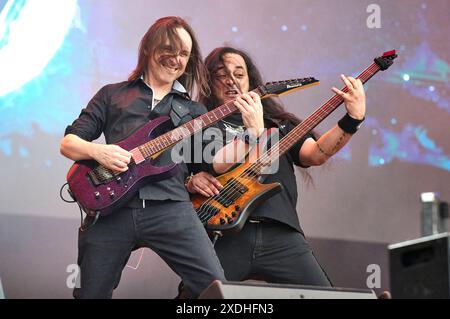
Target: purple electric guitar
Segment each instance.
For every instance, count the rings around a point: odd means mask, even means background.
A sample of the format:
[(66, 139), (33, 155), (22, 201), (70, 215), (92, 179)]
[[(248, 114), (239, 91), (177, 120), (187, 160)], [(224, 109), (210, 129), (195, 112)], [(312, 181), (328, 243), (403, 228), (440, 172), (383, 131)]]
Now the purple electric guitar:
[[(177, 164), (173, 163), (165, 166), (155, 166), (154, 160), (162, 153), (184, 139), (232, 114), (238, 110), (232, 100), (201, 116), (182, 125), (170, 131), (173, 127), (170, 118), (166, 116), (162, 116), (147, 123), (131, 136), (116, 144), (133, 154), (128, 171), (121, 173), (116, 173), (104, 167), (94, 160), (84, 160), (75, 162), (67, 174), (67, 179), (70, 194), (88, 215), (107, 215), (123, 205), (135, 196), (139, 188), (148, 183), (168, 178), (176, 174)], [(277, 82), (271, 82), (256, 88), (253, 92), (257, 93), (262, 99), (273, 96), (278, 96), (314, 85), (320, 84), (315, 78), (304, 78)]]

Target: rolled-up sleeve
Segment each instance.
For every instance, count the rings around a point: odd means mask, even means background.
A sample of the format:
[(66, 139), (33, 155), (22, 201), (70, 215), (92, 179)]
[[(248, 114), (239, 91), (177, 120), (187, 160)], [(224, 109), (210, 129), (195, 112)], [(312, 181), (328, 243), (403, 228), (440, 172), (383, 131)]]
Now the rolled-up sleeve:
[(81, 112), (78, 118), (70, 125), (66, 129), (64, 135), (72, 134), (76, 135), (82, 139), (88, 141), (92, 141), (98, 138), (104, 130), (106, 120), (107, 104), (108, 102), (107, 85), (97, 92), (95, 96), (90, 101), (86, 107)]

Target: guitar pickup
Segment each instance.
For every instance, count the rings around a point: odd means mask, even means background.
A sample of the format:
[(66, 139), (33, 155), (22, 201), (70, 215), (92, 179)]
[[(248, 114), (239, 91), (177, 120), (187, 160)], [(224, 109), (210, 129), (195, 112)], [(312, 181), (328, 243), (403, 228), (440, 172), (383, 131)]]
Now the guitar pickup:
[(221, 205), (227, 208), (233, 204), (235, 199), (235, 195), (224, 197), (219, 195), (220, 197), (216, 199)]
[(226, 184), (225, 186), (228, 190), (226, 191), (227, 195), (218, 194), (213, 198), (223, 206), (227, 208), (228, 207), (235, 203), (236, 200), (242, 196), (242, 194), (243, 194), (249, 190), (246, 186), (234, 179), (230, 179)]
[[(249, 190), (246, 186), (234, 179), (230, 179), (230, 180), (227, 184), (228, 187), (232, 187), (232, 189), (237, 191), (241, 194), (243, 194)], [(231, 186), (228, 186), (229, 185)]]

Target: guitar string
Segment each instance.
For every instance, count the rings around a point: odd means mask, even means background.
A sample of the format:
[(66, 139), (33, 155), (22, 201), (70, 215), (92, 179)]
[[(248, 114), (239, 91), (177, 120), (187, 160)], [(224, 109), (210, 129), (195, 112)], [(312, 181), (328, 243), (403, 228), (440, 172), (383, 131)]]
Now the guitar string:
[[(256, 165), (254, 164), (248, 168), (242, 173), (240, 174), (243, 176), (236, 176), (239, 177), (243, 177), (244, 173), (248, 175), (250, 177), (254, 177), (249, 174), (256, 174), (257, 177), (258, 173), (259, 172), (254, 172), (252, 173), (252, 170), (260, 165), (264, 165), (264, 162), (259, 160), (264, 159), (264, 156), (270, 152), (266, 152), (257, 162)], [(303, 124), (309, 119), (313, 118), (313, 117), (318, 115), (320, 110), (324, 110), (325, 109), (327, 104), (331, 103), (333, 99), (337, 97), (339, 101), (340, 96), (336, 95), (335, 95), (321, 108), (305, 120)], [(369, 73), (373, 71), (376, 70), (376, 65), (373, 64), (370, 66), (364, 71), (361, 74), (358, 78), (362, 78), (366, 75), (365, 73), (369, 72)], [(227, 189), (225, 190), (222, 189), (221, 192), (224, 191), (224, 194), (220, 194), (213, 196), (215, 200), (220, 202), (217, 198), (222, 198), (227, 196), (230, 192), (229, 191), (227, 195)], [(236, 184), (234, 179), (227, 188), (232, 192), (232, 196), (236, 194), (235, 189), (231, 188)], [(211, 214), (211, 209), (215, 209), (212, 207), (211, 208), (208, 212), (208, 210), (202, 214), (201, 215), (201, 211), (199, 215), (202, 221), (206, 214), (212, 217)], [(273, 147), (270, 151), (271, 157), (274, 152), (273, 151), (273, 150), (277, 150), (277, 148)], [(207, 205), (212, 206), (208, 204), (211, 202), (212, 198), (208, 200), (204, 203), (208, 202)], [(248, 186), (248, 183), (243, 182), (245, 183), (239, 183), (245, 185), (243, 186)], [(367, 77), (372, 76), (377, 72), (374, 72), (374, 73), (370, 75), (370, 73)], [(298, 134), (299, 132), (294, 133), (289, 135), (293, 136), (294, 134)], [(342, 102), (341, 100), (340, 103), (335, 107), (337, 108)], [(281, 144), (283, 140), (283, 138), (279, 143)], [(346, 89), (346, 87), (345, 86), (344, 91), (345, 93)], [(199, 210), (202, 210), (202, 207), (200, 207)], [(279, 147), (278, 143), (276, 146)], [(228, 186), (229, 181), (226, 185)], [(279, 154), (277, 153), (275, 152), (275, 154)], [(307, 131), (303, 134), (304, 135)], [(227, 217), (229, 217), (228, 214)]]
[[(186, 127), (190, 134), (182, 137), (179, 141), (195, 133), (195, 127), (191, 124), (194, 130), (194, 132), (187, 128), (188, 124), (203, 117), (204, 118), (209, 118), (210, 121), (209, 115), (214, 114), (216, 118), (211, 122), (203, 126), (199, 129), (202, 129), (215, 123), (235, 112), (238, 110), (234, 103), (235, 99), (232, 100), (201, 116), (181, 126)], [(168, 147), (173, 143), (168, 140), (173, 141), (169, 136), (173, 132), (168, 132), (158, 137), (153, 140), (141, 145), (151, 156), (163, 150)], [(311, 78), (301, 78), (297, 79), (293, 79), (284, 81), (266, 83), (265, 88), (269, 85), (275, 85), (272, 83), (290, 85), (297, 84), (301, 84), (300, 88), (309, 84), (311, 84)], [(264, 94), (260, 91), (261, 86), (258, 86), (257, 88), (251, 91), (256, 93), (263, 99), (267, 97), (268, 93)], [(216, 112), (222, 110), (226, 105), (229, 113), (225, 115), (219, 115), (215, 114)], [(235, 109), (230, 112), (229, 108), (231, 106)], [(158, 149), (159, 145), (163, 145), (163, 149)], [(155, 147), (156, 151), (152, 151), (151, 147)], [(162, 140), (166, 137), (166, 141)], [(168, 146), (164, 144), (168, 142)]]
[[(262, 173), (255, 170), (258, 169), (265, 165), (263, 161), (269, 158), (273, 161), (273, 157), (277, 158), (283, 154), (287, 149), (282, 150), (282, 154), (278, 155), (279, 149), (285, 147), (285, 141), (293, 138), (296, 140), (305, 135), (311, 128), (298, 132), (299, 127), (301, 124), (300, 125), (283, 138), (273, 147), (262, 155), (256, 162), (246, 169), (241, 174), (237, 176), (242, 178), (246, 175), (251, 178), (259, 175)], [(236, 195), (236, 189), (232, 189), (238, 183), (244, 186), (248, 186), (254, 181), (247, 182), (243, 181), (239, 182), (235, 178), (227, 183), (226, 187), (220, 191), (220, 193), (209, 198), (200, 206), (198, 215), (202, 222), (204, 217), (209, 216), (209, 219), (215, 216), (210, 213), (214, 208), (209, 205), (214, 199), (220, 203), (220, 200), (225, 201), (227, 200), (226, 196)], [(342, 104), (343, 98), (336, 94), (322, 107), (311, 115), (304, 121), (302, 122), (302, 126), (309, 125), (312, 119), (316, 120), (319, 116), (319, 120), (322, 115), (321, 113), (326, 113), (328, 112), (327, 108), (333, 107), (333, 99), (337, 99), (339, 103), (335, 108)], [(377, 73), (380, 69), (374, 62), (356, 78), (363, 79), (364, 83), (372, 76)], [(204, 211), (206, 205), (210, 206), (211, 208)], [(348, 93), (348, 89), (346, 86), (343, 91)], [(300, 133), (300, 136), (294, 136)], [(364, 79), (367, 75), (368, 79)], [(276, 153), (276, 157), (272, 155)], [(329, 113), (335, 110), (333, 109)]]
[[(255, 176), (259, 175), (259, 173), (255, 171), (251, 171), (259, 165), (264, 165), (264, 162), (259, 160), (264, 159), (262, 158), (270, 152), (266, 152), (257, 162), (256, 165), (254, 164), (248, 168), (242, 173), (241, 172), (242, 178), (244, 173), (251, 177), (254, 177), (250, 174), (256, 175)], [(379, 67), (377, 71), (377, 65), (371, 64), (373, 65), (369, 66), (365, 71), (364, 70), (358, 78), (363, 78), (367, 75), (368, 77), (364, 82), (366, 81), (378, 71), (379, 71)], [(327, 104), (331, 103), (334, 98), (338, 97), (338, 101), (340, 97), (340, 96), (335, 95), (321, 108), (318, 111), (325, 109)], [(226, 193), (217, 195), (216, 194), (214, 199), (217, 200), (216, 198), (224, 197), (229, 194), (229, 191), (227, 195), (227, 190), (221, 190), (221, 192), (223, 191)], [(211, 214), (211, 210), (210, 210), (203, 213), (203, 214), (200, 212), (199, 214), (202, 221), (204, 216), (209, 214), (212, 218)], [(235, 181), (233, 180), (230, 184), (229, 190), (235, 194), (232, 195), (236, 195), (235, 190), (231, 189)], [(302, 122), (306, 122), (307, 120), (312, 118), (318, 115), (315, 113), (321, 113), (316, 111), (309, 117), (304, 121)], [(273, 157), (273, 150), (277, 150), (277, 148), (273, 147), (270, 151), (271, 156)], [(368, 75), (366, 74), (367, 72), (372, 73), (370, 72), (374, 71), (373, 73)], [(249, 184), (244, 182), (245, 183), (240, 183), (246, 186)], [(336, 108), (343, 102), (341, 101), (336, 107)], [(300, 132), (296, 132), (296, 133), (290, 135), (298, 134)], [(212, 201), (207, 200), (208, 204)], [(281, 144), (283, 140), (283, 138), (279, 143)], [(346, 89), (346, 87), (345, 86), (344, 91), (345, 93)], [(199, 210), (202, 210), (202, 207), (200, 207)], [(279, 144), (275, 146), (279, 147)], [(275, 152), (275, 154), (279, 154), (277, 153)], [(228, 214), (227, 217), (229, 217)], [(239, 177), (241, 176), (236, 176)], [(210, 208), (213, 209), (215, 208)]]
[[(216, 108), (211, 111), (200, 116), (200, 117), (188, 122), (181, 126), (186, 128), (189, 132), (186, 136), (182, 133), (176, 137), (177, 141), (178, 142), (196, 133), (196, 128), (194, 124), (196, 120), (202, 120), (202, 126), (197, 131), (198, 131), (217, 122), (235, 112), (238, 110), (234, 103), (235, 99)], [(179, 127), (172, 131), (164, 134), (135, 148), (141, 153), (145, 160), (169, 147), (174, 141), (169, 135), (181, 128)], [(102, 166), (99, 166), (97, 177), (101, 183), (110, 182), (116, 175), (113, 171)], [(305, 78), (300, 79), (293, 79), (279, 82), (278, 84), (284, 83), (285, 84), (292, 84), (293, 81), (296, 84), (300, 83), (303, 85), (311, 84), (309, 83), (304, 84)], [(261, 98), (265, 98), (261, 92), (260, 87), (258, 87), (252, 91), (259, 94)], [(101, 171), (102, 170), (111, 175), (110, 177), (104, 176)], [(224, 115), (223, 111), (226, 107), (228, 113)], [(216, 117), (212, 122), (210, 116), (213, 115)], [(187, 125), (191, 123), (192, 131), (188, 128)], [(211, 122), (209, 123), (204, 122), (203, 119), (207, 119)], [(221, 116), (215, 113), (220, 110)], [(230, 107), (231, 106), (235, 109), (230, 111)], [(162, 144), (163, 148), (160, 148)]]

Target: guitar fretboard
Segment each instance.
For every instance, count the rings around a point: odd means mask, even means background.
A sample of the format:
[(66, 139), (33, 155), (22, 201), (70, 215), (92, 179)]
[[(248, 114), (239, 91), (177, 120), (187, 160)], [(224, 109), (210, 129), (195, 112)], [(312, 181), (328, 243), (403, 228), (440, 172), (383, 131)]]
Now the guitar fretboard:
[[(191, 136), (205, 128), (225, 118), (238, 110), (234, 104), (234, 100), (222, 105), (209, 112), (206, 113), (186, 123), (167, 133), (163, 134), (156, 138), (138, 147), (139, 151), (145, 159), (147, 159), (160, 152), (174, 145), (185, 138)], [(252, 91), (256, 93), (262, 98), (264, 97), (259, 88)]]
[[(213, 110), (194, 119), (178, 127), (177, 128), (141, 145), (130, 151), (133, 155), (134, 162), (139, 163), (154, 156), (176, 144), (182, 140), (225, 118), (238, 110), (234, 103), (235, 99), (218, 107)], [(272, 82), (259, 86), (252, 91), (260, 96), (261, 99), (273, 96), (277, 96), (315, 85), (319, 84), (319, 81), (312, 77), (307, 78), (295, 79), (284, 81)]]
[[(339, 106), (344, 102), (343, 98), (336, 94), (293, 129), (279, 141), (276, 143), (259, 158), (256, 162), (246, 169), (246, 173), (253, 175), (259, 175), (265, 167), (269, 166), (278, 158), (285, 153), (307, 133), (310, 131), (320, 123)], [(363, 71), (357, 78), (358, 79), (365, 83), (379, 71), (380, 71), (380, 67), (374, 62)], [(347, 93), (349, 88), (345, 87), (340, 90)]]

